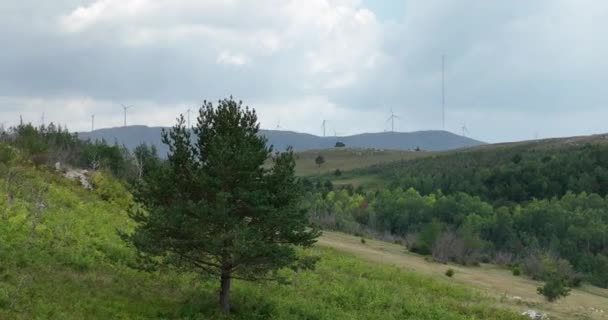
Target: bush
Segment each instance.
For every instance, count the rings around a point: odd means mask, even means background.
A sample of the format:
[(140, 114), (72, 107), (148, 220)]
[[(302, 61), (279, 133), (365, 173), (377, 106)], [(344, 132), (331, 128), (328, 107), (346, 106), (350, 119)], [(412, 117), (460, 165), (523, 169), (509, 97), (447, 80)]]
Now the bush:
[(515, 276), (520, 276), (521, 274), (521, 270), (519, 266), (514, 266), (512, 269), (512, 274)]
[(582, 276), (574, 270), (571, 264), (566, 260), (547, 254), (541, 255), (531, 255), (524, 259), (521, 266), (523, 273), (529, 276), (534, 280), (547, 281), (556, 276), (563, 280), (566, 285), (575, 287), (580, 285), (582, 281)]
[(522, 261), (521, 266), (523, 272), (530, 277), (535, 280), (542, 280), (543, 276), (543, 265), (541, 259), (538, 255), (531, 254)]
[(570, 288), (566, 286), (564, 279), (557, 275), (553, 275), (545, 284), (544, 286), (537, 288), (537, 292), (542, 295), (550, 302), (552, 302), (564, 297), (569, 296)]
[(366, 240), (364, 238), (360, 238), (361, 243), (364, 244), (366, 243)]
[(451, 269), (448, 269), (445, 273), (446, 276), (451, 278), (451, 276), (452, 278), (455, 272), (454, 270), (450, 268)]
[(508, 252), (498, 252), (495, 256), (494, 260), (495, 264), (500, 265), (508, 266), (512, 265), (514, 260), (514, 256), (512, 253)]

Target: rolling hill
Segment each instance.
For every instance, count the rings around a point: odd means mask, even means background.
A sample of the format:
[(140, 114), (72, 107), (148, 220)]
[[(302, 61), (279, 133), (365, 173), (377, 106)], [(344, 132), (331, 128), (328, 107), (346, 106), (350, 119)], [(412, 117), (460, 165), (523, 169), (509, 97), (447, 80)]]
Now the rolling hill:
[[(481, 145), (485, 143), (473, 139), (461, 136), (445, 131), (423, 131), (402, 133), (402, 132), (366, 133), (349, 136), (339, 137), (321, 137), (309, 134), (289, 131), (269, 130), (261, 130), (261, 134), (265, 135), (268, 139), (270, 144), (274, 145), (276, 149), (281, 150), (291, 146), (297, 151), (333, 148), (337, 141), (343, 142), (347, 147), (356, 148), (390, 149), (397, 150), (412, 150), (418, 147), (423, 150), (432, 151), (439, 151), (456, 149)], [(167, 148), (161, 143), (161, 127), (132, 126), (96, 130), (91, 132), (82, 132), (78, 134), (81, 139), (99, 140), (104, 139), (110, 143), (117, 142), (126, 146), (131, 149), (142, 143), (146, 143), (157, 147), (161, 155), (166, 154)]]
[(4, 148), (4, 157), (0, 157), (0, 186), (0, 205), (2, 220), (0, 231), (0, 319), (295, 319), (504, 319), (520, 319), (506, 305), (494, 306), (495, 299), (459, 283), (364, 260), (326, 245), (316, 246), (302, 253), (321, 257), (316, 270), (302, 271), (281, 270), (281, 274), (289, 283), (234, 281), (234, 309), (231, 315), (221, 315), (215, 305), (217, 285), (215, 280), (190, 273), (180, 273), (171, 268), (148, 273), (137, 268), (137, 253), (121, 239), (117, 231), (129, 232), (135, 226), (125, 209), (132, 204), (133, 198), (120, 182), (103, 172), (89, 173), (94, 188), (89, 190), (49, 169), (35, 167), (11, 148)]
[(340, 184), (348, 183), (352, 181), (374, 181), (375, 185), (386, 186), (391, 185), (406, 188), (412, 187), (426, 194), (438, 190), (446, 193), (463, 192), (478, 195), (487, 200), (496, 201), (525, 201), (535, 198), (547, 198), (564, 195), (567, 191), (580, 192), (591, 192), (603, 195), (608, 195), (608, 134), (582, 136), (482, 145), (464, 149), (435, 152), (422, 152), (417, 156), (390, 162), (379, 162), (363, 168), (356, 168), (331, 179)]
[[(342, 172), (359, 168), (364, 168), (373, 165), (390, 163), (396, 161), (412, 159), (426, 156), (434, 152), (400, 150), (378, 149), (340, 148), (333, 148), (331, 149), (314, 149), (297, 152), (296, 161), (296, 174), (300, 176), (310, 176), (328, 173), (335, 174), (336, 169)], [(315, 163), (315, 159), (319, 156), (323, 156), (325, 162), (320, 167)]]

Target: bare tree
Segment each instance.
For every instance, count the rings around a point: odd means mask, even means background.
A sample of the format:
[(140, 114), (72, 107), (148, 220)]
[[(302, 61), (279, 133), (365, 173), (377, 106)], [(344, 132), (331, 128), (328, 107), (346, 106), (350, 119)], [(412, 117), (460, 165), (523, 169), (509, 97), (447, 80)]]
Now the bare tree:
[(101, 164), (99, 153), (97, 152), (95, 148), (94, 149), (91, 155), (90, 153), (89, 160), (89, 166), (91, 170), (95, 171), (99, 169)]
[(447, 263), (449, 261), (455, 261), (459, 262), (463, 261), (467, 253), (466, 250), (466, 246), (463, 240), (459, 237), (452, 231), (446, 231), (440, 235), (433, 247), (432, 254), (433, 258), (438, 261), (443, 263)]

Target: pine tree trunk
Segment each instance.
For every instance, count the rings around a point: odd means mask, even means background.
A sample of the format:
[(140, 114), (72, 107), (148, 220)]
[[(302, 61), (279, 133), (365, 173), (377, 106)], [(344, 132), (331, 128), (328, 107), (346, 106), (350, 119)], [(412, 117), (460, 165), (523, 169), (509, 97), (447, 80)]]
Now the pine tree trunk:
[(226, 314), (230, 312), (230, 294), (231, 276), (230, 271), (223, 270), (221, 276), (221, 285), (220, 290), (219, 301), (220, 307), (222, 312)]

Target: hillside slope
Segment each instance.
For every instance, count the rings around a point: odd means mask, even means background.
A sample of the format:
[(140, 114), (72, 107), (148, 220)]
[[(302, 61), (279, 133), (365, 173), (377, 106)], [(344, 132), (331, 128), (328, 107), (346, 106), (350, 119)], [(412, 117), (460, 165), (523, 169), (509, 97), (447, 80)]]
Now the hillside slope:
[(2, 220), (0, 227), (0, 319), (332, 319), (519, 319), (513, 313), (490, 306), (491, 300), (464, 287), (386, 266), (378, 266), (330, 249), (316, 247), (301, 254), (319, 255), (322, 259), (316, 270), (295, 274), (289, 270), (282, 273), (292, 284), (234, 282), (234, 313), (228, 317), (220, 317), (215, 306), (216, 281), (189, 274), (179, 274), (170, 269), (150, 273), (136, 270), (136, 255), (119, 237), (117, 230), (128, 232), (133, 226), (125, 211), (131, 204), (131, 197), (122, 185), (109, 176), (100, 172), (90, 175), (94, 190), (88, 190), (48, 169), (35, 169), (11, 149), (0, 146), (0, 212)]
[[(334, 148), (332, 149), (320, 149), (297, 152), (296, 157), (296, 174), (300, 176), (307, 176), (328, 173), (334, 174), (336, 170), (345, 171), (360, 168), (364, 168), (373, 165), (392, 162), (402, 160), (412, 159), (420, 157), (424, 157), (432, 153), (423, 151), (389, 150), (346, 148)], [(324, 160), (323, 164), (319, 166), (315, 161), (318, 156), (322, 156)]]
[(352, 179), (382, 181), (384, 185), (399, 186), (406, 189), (412, 187), (425, 194), (439, 190), (446, 193), (464, 192), (479, 196), (488, 201), (513, 202), (529, 201), (533, 198), (548, 198), (565, 195), (566, 191), (596, 193), (602, 195), (608, 194), (608, 140), (606, 135), (587, 136), (510, 143), (492, 144), (457, 150), (424, 154), (420, 157), (387, 163), (382, 163), (344, 173), (338, 180), (348, 181)]
[(399, 268), (433, 277), (439, 280), (445, 279), (444, 273), (447, 268), (455, 269), (454, 282), (476, 288), (495, 300), (496, 305), (521, 312), (531, 308), (548, 314), (551, 319), (608, 319), (608, 290), (590, 286), (573, 289), (571, 295), (561, 301), (553, 303), (547, 303), (535, 290), (541, 284), (526, 277), (514, 277), (510, 270), (485, 263), (479, 267), (470, 267), (453, 264), (447, 266), (439, 263), (431, 262), (421, 256), (405, 251), (402, 245), (367, 239), (365, 244), (360, 243), (360, 238), (337, 232), (326, 232), (319, 242), (321, 246), (352, 254), (359, 258), (375, 263), (395, 266)]
[[(261, 134), (265, 135), (268, 139), (270, 144), (274, 145), (276, 149), (283, 150), (289, 146), (298, 151), (313, 149), (320, 149), (333, 148), (337, 141), (345, 143), (347, 147), (404, 150), (412, 150), (418, 147), (423, 150), (432, 151), (449, 150), (474, 146), (484, 144), (479, 141), (444, 131), (422, 131), (406, 133), (395, 132), (373, 133), (367, 133), (342, 137), (321, 137), (309, 134), (288, 131), (268, 130), (261, 130)], [(110, 143), (117, 142), (125, 145), (131, 149), (142, 143), (146, 143), (157, 147), (161, 155), (166, 154), (167, 148), (161, 142), (161, 127), (133, 126), (94, 130), (93, 132), (79, 132), (79, 138), (86, 139), (99, 140), (104, 139)]]

